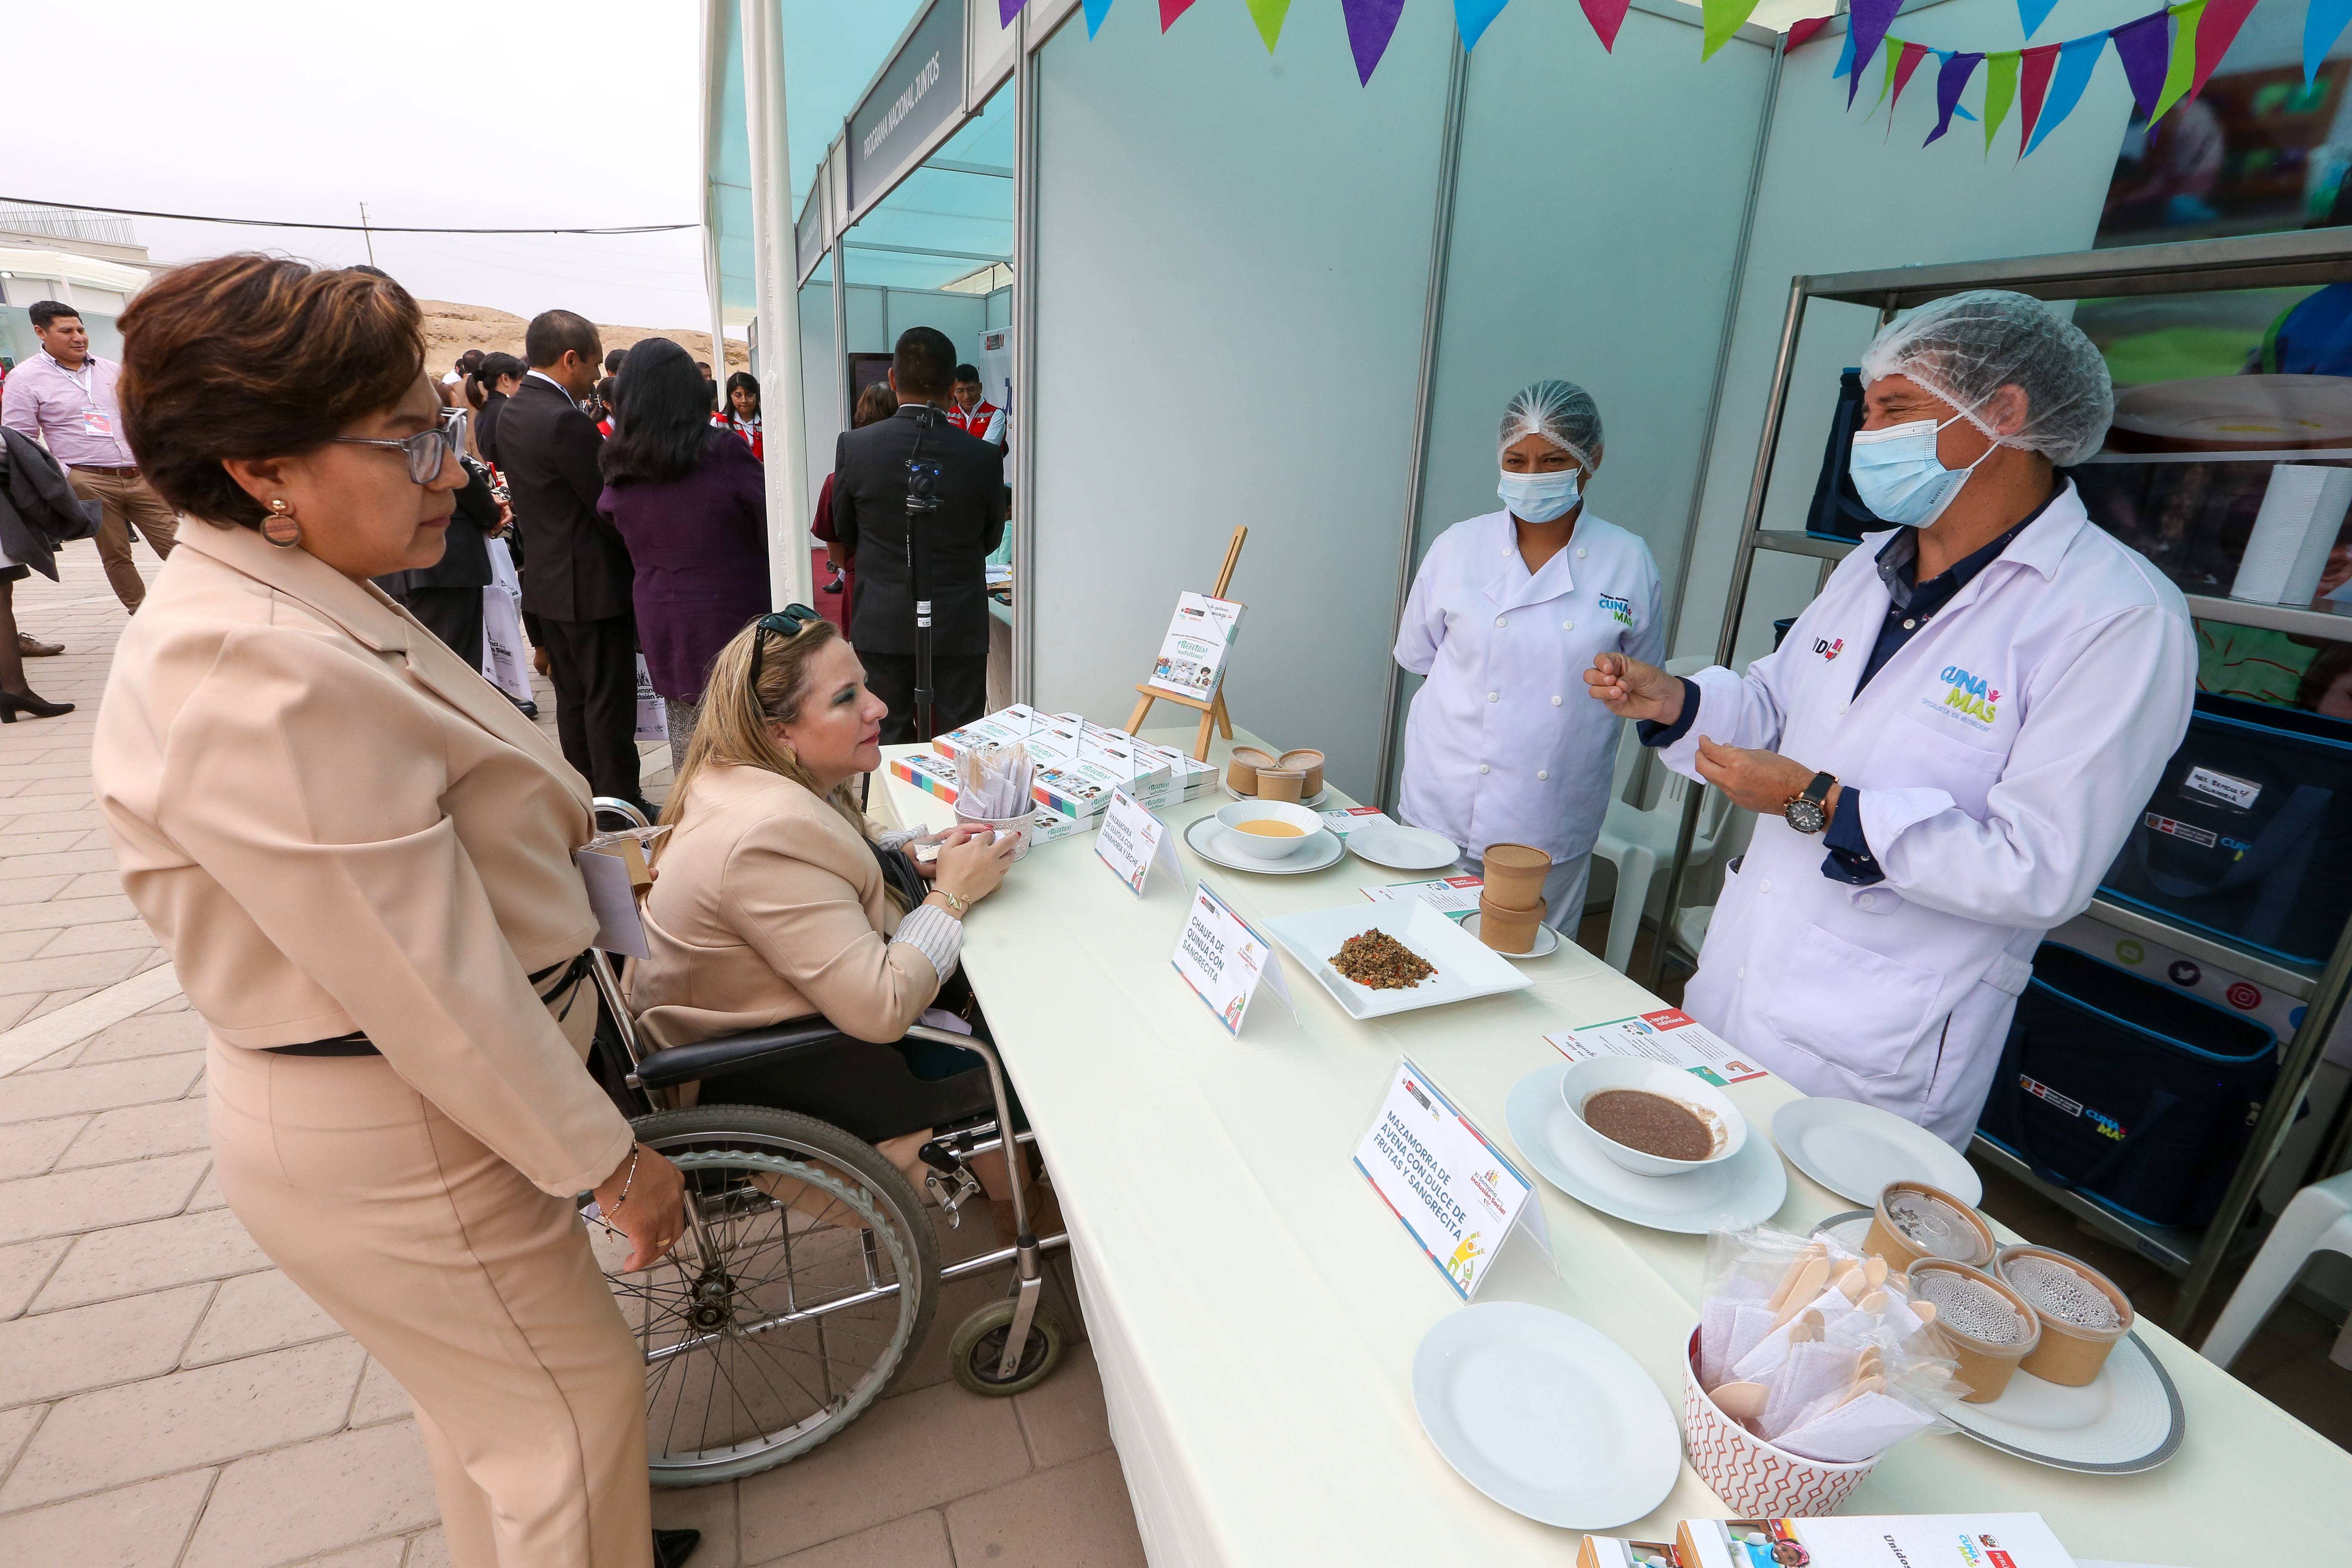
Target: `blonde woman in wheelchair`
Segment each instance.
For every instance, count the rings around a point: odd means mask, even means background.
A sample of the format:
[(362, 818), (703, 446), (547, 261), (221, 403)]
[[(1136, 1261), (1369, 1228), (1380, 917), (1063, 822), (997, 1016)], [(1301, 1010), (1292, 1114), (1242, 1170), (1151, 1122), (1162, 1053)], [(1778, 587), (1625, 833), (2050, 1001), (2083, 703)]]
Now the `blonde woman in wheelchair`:
[[(1049, 1371), (1061, 1331), (1036, 1305), (1034, 1229), (1009, 1224), (1012, 1194), (1000, 1144), (996, 1097), (985, 1021), (958, 968), (964, 917), (1000, 885), (1017, 844), (960, 829), (942, 836), (935, 863), (919, 864), (906, 850), (912, 834), (875, 832), (848, 792), (853, 779), (878, 768), (883, 702), (867, 691), (860, 660), (828, 620), (799, 605), (747, 626), (713, 659), (700, 721), (667, 800), (654, 881), (642, 908), (648, 957), (631, 963), (624, 982), (642, 1054), (636, 1081), (665, 1095), (669, 1110), (638, 1121), (641, 1138), (679, 1161), (700, 1214), (717, 1215), (665, 1275), (635, 1287), (653, 1373), (656, 1480), (693, 1485), (781, 1462), (845, 1424), (842, 1392), (877, 1394), (927, 1325), (940, 1267), (919, 1182), (955, 1204), (987, 1188), (1005, 1240), (1023, 1233), (1021, 1311), (976, 1327), (971, 1346), (950, 1344), (990, 1394), (1028, 1385)], [(671, 1343), (708, 1344), (747, 1364), (711, 1372), (712, 1392), (664, 1391), (659, 1357)], [(729, 1416), (758, 1433), (666, 1445), (664, 1428), (703, 1420), (720, 1394), (739, 1405), (773, 1406), (773, 1419)], [(943, 1150), (957, 1127), (985, 1121), (980, 1136)], [(1003, 1353), (1017, 1326), (1024, 1351)]]

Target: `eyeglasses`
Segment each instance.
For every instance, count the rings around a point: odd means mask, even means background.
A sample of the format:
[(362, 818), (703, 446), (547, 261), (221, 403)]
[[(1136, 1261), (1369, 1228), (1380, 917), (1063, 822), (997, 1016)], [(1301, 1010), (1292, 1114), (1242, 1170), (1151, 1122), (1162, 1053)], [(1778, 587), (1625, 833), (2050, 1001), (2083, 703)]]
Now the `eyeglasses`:
[(434, 482), (443, 472), (446, 460), (463, 452), (469, 416), (464, 410), (445, 410), (437, 427), (402, 439), (337, 437), (329, 438), (331, 442), (362, 445), (402, 451), (406, 455), (409, 479), (420, 487)]
[(761, 635), (755, 637), (751, 657), (749, 684), (756, 699), (763, 661), (764, 646), (769, 633), (786, 637), (793, 637), (806, 625), (825, 621), (826, 616), (804, 605), (793, 604), (779, 611), (762, 615), (752, 624)]

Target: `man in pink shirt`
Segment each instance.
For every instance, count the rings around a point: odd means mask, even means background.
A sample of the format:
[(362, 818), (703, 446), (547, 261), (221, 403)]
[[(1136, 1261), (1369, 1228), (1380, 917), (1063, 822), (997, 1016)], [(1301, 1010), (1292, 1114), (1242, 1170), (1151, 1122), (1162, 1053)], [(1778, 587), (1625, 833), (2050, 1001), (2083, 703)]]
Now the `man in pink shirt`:
[(96, 543), (110, 584), (127, 609), (135, 612), (145, 596), (145, 584), (131, 559), (131, 532), (134, 528), (161, 559), (168, 555), (175, 541), (176, 521), (171, 509), (143, 479), (123, 436), (116, 391), (120, 365), (89, 353), (86, 328), (75, 308), (50, 300), (33, 303), (26, 311), (43, 349), (12, 373), (0, 391), (0, 423), (43, 443), (64, 468), (78, 496), (102, 503), (103, 518)]

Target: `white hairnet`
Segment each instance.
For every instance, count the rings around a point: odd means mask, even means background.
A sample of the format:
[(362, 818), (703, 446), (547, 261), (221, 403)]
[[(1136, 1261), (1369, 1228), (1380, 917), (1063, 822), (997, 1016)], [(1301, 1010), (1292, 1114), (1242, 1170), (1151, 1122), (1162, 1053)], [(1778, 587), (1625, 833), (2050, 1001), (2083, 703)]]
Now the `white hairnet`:
[(1593, 468), (1602, 445), (1602, 426), (1597, 405), (1590, 394), (1577, 384), (1557, 379), (1536, 382), (1517, 394), (1507, 405), (1500, 425), (1497, 453), (1528, 434), (1538, 435), (1571, 454), (1588, 471)]
[[(1881, 331), (1862, 359), (1864, 384), (1901, 374), (1949, 404), (2000, 444), (2041, 452), (2061, 466), (2076, 461), (2096, 450), (2113, 416), (2114, 402), (2109, 373), (2099, 351), (2081, 330), (2028, 295), (1981, 289), (1938, 299)], [(2018, 431), (2000, 437), (1979, 413), (2000, 387), (2018, 385), (2028, 401), (2025, 423)]]

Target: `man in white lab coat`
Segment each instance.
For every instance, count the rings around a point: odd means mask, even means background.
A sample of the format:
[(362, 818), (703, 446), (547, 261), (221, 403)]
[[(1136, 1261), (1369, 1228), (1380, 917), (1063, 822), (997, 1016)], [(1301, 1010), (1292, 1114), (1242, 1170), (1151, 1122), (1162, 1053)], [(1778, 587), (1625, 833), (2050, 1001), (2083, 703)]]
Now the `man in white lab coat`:
[(2113, 410), (2105, 362), (2080, 331), (2023, 295), (1981, 289), (1936, 301), (1884, 331), (1864, 359), (1867, 418), (1855, 441), (1852, 469), (1861, 499), (1896, 529), (1864, 538), (1772, 652), (1740, 675), (1717, 666), (1685, 681), (1621, 655), (1601, 655), (1586, 677), (1592, 695), (1642, 729), (1675, 770), (1716, 785), (1759, 816), (1751, 847), (1725, 884), (1685, 1009), (1804, 1090), (1881, 1106), (1965, 1148), (1985, 1099), (2032, 956), (2046, 930), (2083, 911), (2184, 734), (2194, 695), (2196, 643), (2182, 595), (2150, 563), (2090, 521), (2072, 484), (2053, 470), (2096, 449)]

